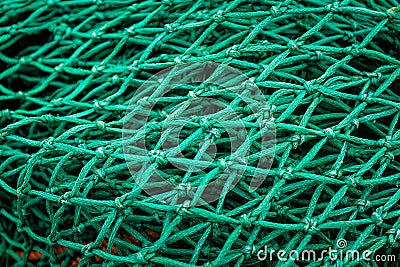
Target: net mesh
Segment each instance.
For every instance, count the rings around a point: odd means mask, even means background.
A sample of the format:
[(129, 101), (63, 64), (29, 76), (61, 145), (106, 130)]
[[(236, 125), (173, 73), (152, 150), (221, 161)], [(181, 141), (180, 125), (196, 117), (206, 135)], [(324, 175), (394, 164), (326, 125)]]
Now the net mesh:
[[(183, 1), (179, 0), (151, 1), (5, 1), (0, 2), (0, 132), (0, 203), (1, 265), (68, 266), (102, 264), (106, 266), (142, 265), (157, 266), (256, 266), (264, 264), (256, 254), (265, 247), (290, 251), (338, 249), (338, 240), (345, 240), (349, 249), (396, 255), (400, 236), (399, 144), (400, 6), (397, 0), (375, 1), (229, 1)], [(246, 181), (240, 182), (227, 195), (212, 203), (199, 207), (188, 207), (163, 204), (136, 187), (125, 161), (121, 141), (124, 114), (136, 89), (152, 75), (168, 67), (183, 63), (210, 61), (230, 65), (252, 78), (268, 100), (276, 126), (276, 150), (273, 164), (262, 186), (250, 193)], [(312, 266), (334, 264), (326, 254), (321, 260), (308, 262)], [(176, 97), (166, 105), (174, 106), (183, 99)], [(198, 144), (192, 144), (193, 153), (198, 152)], [(279, 263), (289, 266), (294, 260)], [(206, 173), (200, 173), (196, 178), (201, 179)], [(162, 113), (156, 116), (162, 122)]]

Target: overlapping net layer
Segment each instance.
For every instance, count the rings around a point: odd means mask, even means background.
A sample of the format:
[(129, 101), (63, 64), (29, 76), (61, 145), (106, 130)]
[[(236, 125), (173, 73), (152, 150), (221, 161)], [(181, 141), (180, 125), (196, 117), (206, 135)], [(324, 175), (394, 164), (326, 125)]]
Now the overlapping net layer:
[[(332, 2), (328, 1), (184, 1), (180, 0), (150, 1), (5, 1), (0, 2), (0, 189), (0, 236), (0, 265), (74, 266), (78, 265), (130, 266), (135, 264), (153, 266), (255, 266), (272, 264), (269, 259), (260, 262), (259, 250), (272, 249), (321, 251), (341, 248), (397, 255), (400, 235), (399, 143), (400, 89), (400, 4), (397, 0)], [(242, 179), (229, 193), (208, 205), (189, 207), (163, 204), (138, 187), (125, 162), (121, 139), (125, 112), (136, 89), (152, 75), (168, 67), (184, 63), (205, 61), (223, 63), (235, 68), (254, 80), (267, 99), (275, 120), (276, 146), (273, 164), (263, 184), (253, 192), (248, 190), (247, 168)], [(350, 259), (330, 259), (326, 253), (319, 261), (304, 261), (311, 266), (330, 265), (346, 262), (349, 266), (360, 264)], [(160, 170), (174, 183), (187, 174), (167, 163)], [(163, 100), (164, 111), (188, 98), (176, 95)], [(199, 152), (199, 143), (184, 143), (188, 158)], [(243, 118), (248, 118), (247, 128), (252, 135), (260, 131), (242, 107)], [(189, 90), (198, 98), (207, 93), (192, 85)], [(192, 133), (204, 126), (190, 122), (185, 129)], [(208, 174), (204, 170), (188, 176), (200, 180)], [(160, 128), (154, 127), (148, 133), (158, 141)], [(162, 122), (162, 110), (151, 115)], [(278, 264), (288, 266), (294, 263), (292, 259)], [(378, 265), (374, 262), (362, 260), (363, 265)], [(249, 157), (258, 158), (260, 154), (250, 152)], [(253, 138), (253, 146), (257, 148), (257, 139)], [(221, 137), (221, 144), (230, 145)], [(185, 138), (192, 136), (185, 131)]]

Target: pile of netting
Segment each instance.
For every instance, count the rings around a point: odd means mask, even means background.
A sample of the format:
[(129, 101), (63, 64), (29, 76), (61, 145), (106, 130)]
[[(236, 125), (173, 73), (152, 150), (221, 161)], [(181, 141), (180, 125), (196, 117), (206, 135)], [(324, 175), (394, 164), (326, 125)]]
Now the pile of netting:
[[(396, 0), (368, 1), (277, 1), (259, 0), (214, 1), (208, 0), (110, 1), (34, 1), (4, 0), (0, 7), (0, 265), (57, 266), (97, 265), (106, 266), (241, 266), (290, 265), (331, 266), (337, 264), (378, 266), (373, 255), (395, 255), (399, 261), (400, 217), (400, 121), (400, 3)], [(146, 141), (154, 166), (163, 178), (188, 190), (189, 185), (209, 181), (228, 168), (233, 174), (247, 160), (240, 179), (229, 191), (224, 183), (220, 198), (210, 203), (192, 207), (187, 201), (177, 205), (161, 201), (142, 189), (132, 173), (136, 171), (145, 178), (149, 171), (140, 169), (141, 162), (138, 156), (138, 170), (129, 168), (123, 150), (124, 117), (137, 89), (153, 75), (169, 67), (195, 62), (214, 62), (238, 69), (258, 86), (269, 106), (270, 120), (276, 130), (275, 149), (271, 168), (260, 186), (249, 191), (250, 178), (265, 155), (260, 152), (259, 134), (262, 130), (255, 115), (235, 97), (217, 86), (208, 89), (195, 84), (184, 86), (160, 99), (150, 114), (151, 127), (130, 130), (145, 133), (150, 138)], [(167, 162), (160, 148), (166, 134), (159, 134), (173, 107), (188, 99), (203, 96), (219, 97), (238, 113), (247, 132), (250, 151), (245, 159), (229, 161), (229, 141), (220, 124), (193, 119), (181, 120), (182, 138), (177, 141), (186, 158), (180, 162), (187, 165), (200, 163), (202, 145), (197, 142), (199, 136), (208, 135), (219, 148), (215, 162), (204, 169), (186, 169)], [(340, 251), (353, 250), (373, 253), (368, 259), (335, 258), (319, 252), (330, 249)], [(315, 251), (318, 257), (314, 260), (286, 254), (287, 261), (280, 260), (273, 252), (281, 249), (290, 252)], [(141, 99), (137, 105), (146, 105), (146, 99)]]

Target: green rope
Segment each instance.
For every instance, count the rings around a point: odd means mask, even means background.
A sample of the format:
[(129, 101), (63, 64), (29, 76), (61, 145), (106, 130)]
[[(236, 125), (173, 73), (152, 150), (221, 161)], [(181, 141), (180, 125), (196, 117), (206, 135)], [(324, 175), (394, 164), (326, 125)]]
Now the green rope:
[[(400, 134), (399, 127), (400, 105), (400, 5), (397, 0), (367, 1), (270, 1), (266, 0), (200, 1), (165, 0), (161, 1), (4, 1), (0, 3), (0, 211), (0, 262), (2, 266), (74, 266), (78, 265), (128, 266), (135, 265), (158, 266), (291, 266), (298, 264), (313, 266), (352, 265), (377, 266), (382, 263), (371, 261), (331, 260), (327, 255), (316, 261), (260, 261), (256, 254), (264, 248), (291, 251), (338, 249), (339, 240), (347, 240), (346, 250), (370, 251), (375, 255), (396, 255), (399, 261), (400, 217)], [(205, 90), (196, 84), (183, 86), (169, 95), (158, 99), (163, 103), (151, 112), (152, 123), (145, 133), (154, 152), (159, 149), (166, 135), (161, 134), (162, 125), (177, 105), (191, 97), (222, 97), (243, 119), (251, 142), (243, 177), (229, 192), (225, 192), (217, 201), (197, 207), (169, 205), (153, 198), (141, 188), (129, 171), (123, 150), (124, 116), (137, 89), (154, 74), (169, 67), (198, 62), (214, 62), (235, 68), (254, 81), (268, 100), (276, 129), (275, 154), (272, 165), (262, 186), (253, 191), (249, 190), (250, 176), (264, 156), (256, 150), (260, 148), (258, 120), (239, 100), (217, 87)], [(198, 165), (204, 153), (195, 141), (207, 133), (221, 147), (229, 148), (229, 143), (220, 126), (191, 120), (182, 130), (183, 139), (179, 146), (192, 160), (189, 164)], [(164, 178), (176, 184), (206, 183), (230, 164), (222, 160), (214, 162), (212, 168), (197, 172), (183, 171), (165, 161), (160, 153), (151, 155)], [(145, 168), (141, 170), (146, 179), (149, 170)]]

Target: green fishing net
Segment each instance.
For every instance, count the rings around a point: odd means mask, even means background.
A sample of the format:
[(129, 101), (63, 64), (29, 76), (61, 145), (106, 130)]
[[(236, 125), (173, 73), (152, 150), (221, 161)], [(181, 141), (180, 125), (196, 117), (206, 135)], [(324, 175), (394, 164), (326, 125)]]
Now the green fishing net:
[[(400, 121), (400, 4), (397, 0), (293, 1), (246, 0), (224, 1), (198, 0), (129, 1), (97, 0), (46, 1), (2, 0), (0, 7), (0, 265), (5, 266), (204, 266), (383, 266), (394, 266), (399, 259), (400, 219)], [(247, 79), (262, 92), (266, 106), (249, 104), (220, 86), (212, 86), (183, 75), (190, 83), (178, 86), (162, 96), (136, 98), (139, 88), (154, 75), (171, 67), (185, 66), (187, 73), (203, 75), (195, 63), (228, 65), (248, 78), (240, 81), (239, 92), (250, 92), (246, 86)], [(168, 197), (169, 202), (158, 199), (145, 190), (144, 182), (155, 171), (186, 194), (193, 186), (206, 185), (223, 172), (229, 177), (220, 181), (216, 200), (198, 205)], [(170, 120), (174, 110), (184, 101), (203, 97), (214, 98), (230, 107), (239, 116), (235, 119), (226, 112), (212, 120), (202, 120), (195, 116), (198, 108), (181, 120)], [(133, 152), (124, 154), (124, 133), (136, 140), (134, 133), (145, 136), (152, 168)], [(184, 155), (174, 163), (163, 154), (162, 144), (172, 129), (180, 129), (179, 137), (170, 140)], [(139, 127), (124, 124), (127, 113), (148, 109), (149, 124)], [(369, 258), (333, 258), (321, 252), (328, 250), (370, 252)], [(286, 260), (279, 259), (273, 251), (316, 252), (316, 260), (286, 255)], [(251, 187), (251, 179), (260, 169), (258, 163), (267, 161), (273, 164), (259, 173), (265, 177), (257, 187)], [(232, 141), (247, 143), (248, 153), (240, 157), (233, 156)], [(242, 128), (231, 136), (225, 131), (224, 120), (231, 126), (241, 120)], [(272, 152), (267, 154), (262, 153), (264, 128), (270, 130), (267, 140)], [(202, 149), (213, 140), (215, 160), (208, 159)], [(260, 113), (252, 111), (254, 107), (264, 110), (265, 119), (259, 124)], [(237, 81), (232, 75), (219, 75), (224, 82)], [(201, 168), (194, 168), (207, 160), (212, 163)], [(378, 255), (394, 256), (379, 262)], [(211, 75), (218, 70), (211, 68), (204, 71)], [(199, 144), (200, 136), (207, 137)]]

